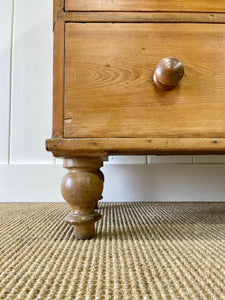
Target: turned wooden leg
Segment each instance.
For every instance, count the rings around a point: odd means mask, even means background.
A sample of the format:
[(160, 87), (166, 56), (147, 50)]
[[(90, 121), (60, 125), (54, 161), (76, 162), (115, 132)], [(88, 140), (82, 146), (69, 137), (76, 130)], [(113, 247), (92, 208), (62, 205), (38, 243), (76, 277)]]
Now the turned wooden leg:
[(71, 213), (65, 218), (66, 222), (74, 226), (74, 232), (76, 239), (86, 239), (90, 238), (94, 236), (94, 226), (95, 222), (101, 218), (101, 215), (94, 210), (96, 205), (98, 201), (101, 197), (103, 189), (103, 178), (100, 174), (99, 170), (102, 165), (102, 161), (101, 158), (84, 158), (81, 157), (77, 158), (64, 159), (64, 167), (68, 169), (68, 174), (66, 174), (62, 181), (61, 189), (64, 199), (68, 202), (72, 209)]

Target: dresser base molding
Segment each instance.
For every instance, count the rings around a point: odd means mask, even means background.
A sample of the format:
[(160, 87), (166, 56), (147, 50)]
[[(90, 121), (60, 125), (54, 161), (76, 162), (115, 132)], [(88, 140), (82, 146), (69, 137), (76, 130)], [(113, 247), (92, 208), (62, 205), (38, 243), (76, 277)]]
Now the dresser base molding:
[(137, 154), (148, 155), (166, 155), (175, 154), (179, 155), (186, 154), (225, 154), (225, 138), (152, 138), (147, 138), (68, 138), (70, 139), (58, 138), (48, 139), (46, 142), (46, 149), (52, 152), (55, 157), (71, 157), (75, 156), (84, 157), (106, 157), (109, 155), (133, 155)]
[(65, 218), (66, 222), (74, 226), (74, 234), (76, 239), (88, 239), (94, 237), (94, 226), (95, 222), (101, 218), (101, 215), (97, 212), (95, 210), (97, 203), (102, 197), (103, 185), (104, 178), (103, 174), (100, 170), (103, 164), (101, 158), (81, 157), (74, 158), (64, 159), (64, 167), (68, 170), (68, 174), (66, 174), (62, 181), (61, 188), (62, 194), (64, 198), (71, 207), (72, 209), (71, 213)]

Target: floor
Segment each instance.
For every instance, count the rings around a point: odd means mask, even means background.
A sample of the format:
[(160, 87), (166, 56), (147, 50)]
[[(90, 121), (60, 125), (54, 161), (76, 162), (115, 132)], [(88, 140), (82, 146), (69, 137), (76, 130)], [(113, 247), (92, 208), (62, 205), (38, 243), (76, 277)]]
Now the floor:
[(61, 203), (4, 203), (0, 204), (1, 235), (0, 268), (0, 299), (56, 299), (60, 300), (109, 299), (174, 299), (225, 299), (225, 203), (146, 203), (101, 203), (99, 211), (104, 217), (97, 223), (97, 234), (92, 240), (78, 241), (73, 238), (73, 228), (63, 222), (64, 217), (69, 211), (67, 204)]

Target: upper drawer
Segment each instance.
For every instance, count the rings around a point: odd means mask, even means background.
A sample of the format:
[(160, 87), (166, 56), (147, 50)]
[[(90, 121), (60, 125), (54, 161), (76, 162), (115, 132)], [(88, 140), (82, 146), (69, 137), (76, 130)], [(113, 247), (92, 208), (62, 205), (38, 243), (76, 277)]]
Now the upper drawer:
[[(77, 23), (67, 23), (65, 27), (65, 62), (64, 137), (98, 137), (102, 138), (127, 137), (213, 137), (225, 137), (225, 86), (224, 82), (225, 72), (225, 24), (168, 24), (164, 23), (150, 24), (127, 24), (123, 23), (111, 24), (100, 23), (96, 24), (92, 23), (81, 24)], [(176, 57), (184, 64), (185, 72), (184, 77), (175, 89), (168, 91), (163, 91), (156, 88), (153, 79), (154, 70), (158, 62), (165, 57)]]
[(225, 0), (172, 0), (174, 1), (168, 0), (116, 0), (112, 1), (106, 0), (65, 0), (65, 9), (68, 11), (178, 11), (211, 12), (225, 12)]

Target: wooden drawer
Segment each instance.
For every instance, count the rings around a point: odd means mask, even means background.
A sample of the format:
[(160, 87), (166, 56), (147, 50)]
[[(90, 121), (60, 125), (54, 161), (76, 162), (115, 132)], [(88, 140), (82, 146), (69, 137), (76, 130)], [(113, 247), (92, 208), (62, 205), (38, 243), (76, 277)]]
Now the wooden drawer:
[[(219, 24), (102, 24), (83, 24), (67, 23), (65, 27), (65, 85), (64, 138), (81, 137), (129, 137), (162, 137), (166, 138), (173, 137), (207, 137), (212, 138), (225, 136), (225, 86), (224, 82), (225, 66), (225, 24)], [(162, 91), (156, 88), (153, 81), (153, 73), (156, 65), (163, 57), (176, 57), (183, 62), (185, 69), (185, 76), (175, 89), (170, 91)]]
[(172, 0), (174, 1), (166, 0), (142, 0), (144, 1), (136, 0), (116, 0), (112, 1), (104, 0), (65, 0), (65, 7), (66, 11), (178, 11), (211, 12), (225, 12), (225, 1), (223, 0)]

